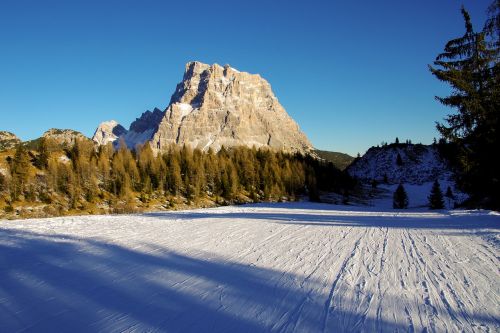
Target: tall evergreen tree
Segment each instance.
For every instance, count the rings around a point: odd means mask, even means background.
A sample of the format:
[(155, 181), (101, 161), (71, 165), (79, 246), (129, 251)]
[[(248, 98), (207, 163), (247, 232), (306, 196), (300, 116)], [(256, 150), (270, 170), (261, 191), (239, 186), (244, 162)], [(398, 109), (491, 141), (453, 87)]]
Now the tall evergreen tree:
[(169, 161), (169, 168), (168, 179), (169, 189), (170, 191), (174, 196), (179, 194), (182, 189), (183, 183), (180, 164), (178, 158), (178, 154), (173, 153), (176, 155), (171, 155), (171, 157)]
[(437, 179), (436, 179), (433, 184), (431, 191), (431, 192), (428, 198), (429, 204), (429, 208), (432, 209), (443, 209), (444, 207), (443, 194), (441, 190), (440, 185)]
[(402, 183), (400, 183), (397, 188), (393, 195), (393, 208), (396, 209), (405, 209), (408, 207), (409, 201), (408, 196), (404, 188)]
[(7, 187), (7, 180), (5, 176), (0, 171), (0, 193), (4, 191)]
[(48, 166), (48, 162), (50, 155), (48, 146), (46, 138), (42, 137), (38, 148), (38, 155), (35, 160), (35, 166), (41, 169), (46, 169)]
[(11, 162), (11, 173), (12, 177), (11, 186), (11, 196), (13, 201), (17, 200), (24, 190), (29, 178), (29, 174), (31, 163), (28, 153), (23, 145), (19, 144), (16, 148), (14, 157)]
[(396, 164), (399, 166), (402, 166), (403, 164), (403, 163), (400, 153), (398, 153), (397, 156), (396, 160)]
[(446, 191), (445, 196), (447, 198), (448, 202), (448, 206), (449, 208), (453, 208), (453, 206), (452, 204), (455, 198), (455, 195), (454, 195), (450, 186), (448, 186)]
[(448, 115), (445, 119), (446, 124), (438, 123), (437, 128), (444, 138), (456, 144), (460, 149), (460, 164), (461, 170), (459, 183), (463, 189), (469, 192), (476, 201), (485, 201), (489, 205), (500, 207), (500, 161), (490, 158), (491, 153), (500, 150), (499, 134), (500, 96), (500, 77), (498, 31), (499, 6), (496, 0), (490, 8), (490, 17), (483, 31), (478, 32), (474, 30), (469, 13), (462, 6), (462, 13), (465, 24), (465, 34), (461, 37), (450, 40), (446, 45), (443, 53), (439, 54), (434, 62), (434, 66), (429, 66), (431, 73), (439, 79), (452, 87), (452, 95), (445, 97), (436, 97), (439, 102), (456, 110), (456, 113)]

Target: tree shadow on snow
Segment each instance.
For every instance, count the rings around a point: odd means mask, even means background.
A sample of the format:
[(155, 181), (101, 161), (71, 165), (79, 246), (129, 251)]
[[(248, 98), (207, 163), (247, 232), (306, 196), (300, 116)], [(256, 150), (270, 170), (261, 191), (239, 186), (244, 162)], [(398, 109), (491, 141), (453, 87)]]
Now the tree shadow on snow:
[[(218, 212), (217, 210), (197, 212), (195, 211), (177, 212), (145, 213), (146, 216), (162, 219), (176, 220), (207, 219), (229, 219), (262, 220), (274, 223), (331, 227), (367, 227), (412, 229), (455, 230), (477, 230), (481, 229), (500, 230), (500, 217), (496, 215), (490, 215), (480, 212), (475, 212), (423, 211), (408, 211), (404, 210), (384, 211), (356, 210), (356, 207), (350, 207), (352, 211), (345, 210), (346, 206), (343, 206), (344, 210), (337, 210), (325, 211), (321, 205), (321, 210), (316, 213), (314, 209), (309, 208), (307, 213), (286, 212), (276, 211), (277, 212), (261, 211), (233, 212)], [(459, 235), (464, 233), (455, 233)]]
[[(156, 246), (148, 245), (136, 250), (96, 240), (53, 234), (31, 233), (17, 230), (2, 228), (0, 234), (0, 332), (25, 331), (119, 331), (130, 330), (147, 331), (156, 330), (172, 332), (254, 332), (281, 331), (315, 331), (325, 329), (332, 331), (358, 331), (365, 327), (380, 327), (388, 331), (407, 331), (409, 326), (390, 321), (368, 317), (355, 313), (347, 313), (328, 307), (328, 295), (319, 292), (315, 281), (308, 281), (308, 288), (299, 288), (305, 277), (268, 269), (217, 259), (203, 259), (191, 257)], [(476, 320), (498, 324), (492, 317), (474, 315)], [(340, 323), (334, 318), (345, 318)]]

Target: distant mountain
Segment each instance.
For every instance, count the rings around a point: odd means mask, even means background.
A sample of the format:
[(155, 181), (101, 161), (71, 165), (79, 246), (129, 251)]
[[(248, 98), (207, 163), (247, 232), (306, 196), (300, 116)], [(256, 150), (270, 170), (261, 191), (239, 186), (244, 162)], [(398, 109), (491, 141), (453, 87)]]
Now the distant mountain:
[(50, 139), (51, 143), (61, 147), (66, 148), (72, 146), (75, 140), (91, 140), (80, 132), (70, 129), (60, 129), (52, 128), (43, 133), (42, 137), (24, 142), (23, 143), (27, 148), (32, 149), (38, 149), (38, 147), (42, 138)]
[(355, 158), (345, 153), (338, 152), (319, 150), (315, 149), (314, 152), (317, 156), (325, 160), (333, 163), (337, 168), (341, 170), (345, 170), (352, 162)]
[(21, 140), (14, 134), (10, 132), (6, 131), (0, 131), (0, 150), (10, 149), (13, 148), (20, 143), (21, 143)]
[(420, 184), (433, 181), (436, 179), (450, 179), (452, 174), (449, 166), (446, 160), (442, 158), (436, 146), (417, 144), (393, 144), (381, 147), (371, 147), (362, 157), (355, 159), (351, 165), (347, 168), (348, 173), (352, 176), (365, 181), (375, 180), (382, 182), (386, 179), (388, 183), (397, 183), (401, 182), (415, 184)]
[(119, 138), (127, 133), (127, 131), (124, 127), (113, 120), (107, 121), (101, 123), (95, 131), (92, 139), (96, 144), (100, 145), (104, 145), (110, 142), (116, 142)]
[[(217, 152), (222, 146), (230, 147), (234, 146), (265, 147), (292, 152), (312, 152), (312, 145), (296, 123), (286, 112), (273, 93), (270, 84), (260, 76), (239, 71), (227, 65), (223, 67), (217, 64), (209, 65), (198, 62), (189, 62), (186, 67), (183, 79), (177, 86), (165, 111), (157, 109), (143, 113), (138, 119), (131, 124), (130, 129), (116, 138), (114, 142), (123, 139), (129, 147), (133, 148), (138, 144), (149, 143), (153, 149), (161, 151), (166, 150), (172, 144), (186, 145), (206, 151), (210, 148)], [(100, 133), (101, 124), (96, 132), (100, 137), (94, 135), (93, 140), (100, 144), (107, 142)], [(107, 134), (104, 136), (111, 140), (112, 136)], [(109, 134), (109, 128), (104, 131)]]
[(45, 132), (41, 137), (53, 139), (57, 143), (63, 145), (73, 145), (74, 141), (79, 139), (84, 140), (90, 140), (80, 132), (74, 130), (68, 129), (58, 129), (52, 128)]

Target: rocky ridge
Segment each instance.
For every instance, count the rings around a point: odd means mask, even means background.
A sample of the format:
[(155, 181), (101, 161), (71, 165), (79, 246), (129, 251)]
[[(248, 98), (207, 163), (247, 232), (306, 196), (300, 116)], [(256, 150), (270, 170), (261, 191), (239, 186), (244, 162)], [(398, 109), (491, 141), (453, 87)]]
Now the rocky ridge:
[(58, 144), (66, 146), (69, 146), (73, 144), (75, 140), (90, 140), (80, 132), (74, 130), (68, 129), (57, 129), (53, 128), (43, 133), (42, 137), (51, 139)]
[[(186, 145), (206, 151), (211, 148), (216, 152), (223, 146), (229, 147), (242, 145), (246, 146), (267, 147), (278, 150), (306, 153), (312, 151), (312, 145), (296, 123), (286, 112), (273, 93), (270, 84), (259, 75), (239, 71), (227, 65), (223, 67), (217, 64), (209, 65), (198, 62), (191, 62), (186, 65), (183, 79), (177, 86), (168, 106), (163, 112), (158, 109), (146, 112), (132, 123), (128, 132), (121, 135), (129, 147), (148, 142), (154, 150), (165, 151), (171, 144)], [(102, 141), (94, 136), (94, 142)]]
[(16, 146), (21, 143), (21, 140), (14, 134), (10, 132), (6, 131), (0, 131), (0, 150), (10, 149), (15, 147)]

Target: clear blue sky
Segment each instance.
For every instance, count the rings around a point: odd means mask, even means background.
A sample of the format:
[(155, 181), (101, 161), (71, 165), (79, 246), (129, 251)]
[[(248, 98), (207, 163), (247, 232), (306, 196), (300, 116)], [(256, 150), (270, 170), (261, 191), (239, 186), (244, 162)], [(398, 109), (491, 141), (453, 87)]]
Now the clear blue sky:
[(463, 22), (459, 11), (462, 3), (470, 10), (475, 27), (482, 27), (489, 0), (455, 0), (320, 1), (260, 1), (104, 1), (43, 1), (1, 0), (0, 7), (0, 129), (13, 132), (25, 140), (38, 137), (49, 128), (72, 128), (90, 136), (101, 121), (115, 119), (126, 127), (145, 110), (157, 107), (165, 109), (176, 84), (181, 80), (186, 61), (196, 60), (207, 63), (229, 64), (240, 70), (260, 74), (270, 82), (279, 100), (317, 148), (357, 154), (382, 141), (392, 142), (396, 137), (429, 144), (437, 134), (434, 122), (442, 119), (448, 110), (437, 103), (433, 96), (448, 93), (448, 88), (432, 77), (427, 68), (449, 39), (464, 34)]

